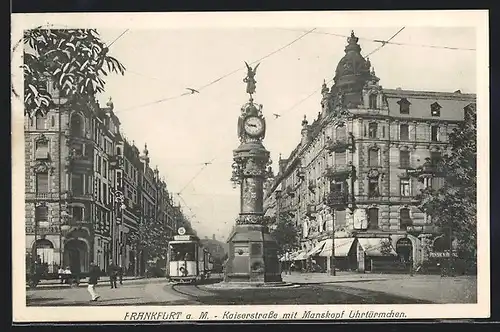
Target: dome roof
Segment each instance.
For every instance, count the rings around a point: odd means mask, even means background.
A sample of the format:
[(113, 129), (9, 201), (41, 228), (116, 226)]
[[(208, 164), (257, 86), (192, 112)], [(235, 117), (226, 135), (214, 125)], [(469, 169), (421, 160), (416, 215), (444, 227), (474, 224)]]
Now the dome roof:
[(355, 36), (354, 32), (352, 30), (350, 37), (347, 38), (348, 45), (345, 48), (345, 56), (338, 62), (334, 79), (336, 87), (340, 87), (352, 85), (357, 85), (366, 81), (370, 76), (370, 62), (367, 58), (366, 61), (361, 54), (361, 48), (358, 42), (359, 38)]

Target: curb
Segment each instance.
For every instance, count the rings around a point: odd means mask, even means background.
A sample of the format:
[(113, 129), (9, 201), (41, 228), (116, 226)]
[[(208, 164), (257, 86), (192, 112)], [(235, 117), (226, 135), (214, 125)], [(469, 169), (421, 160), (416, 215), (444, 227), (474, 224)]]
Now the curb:
[[(64, 289), (79, 288), (83, 288), (88, 286), (88, 281), (80, 282), (78, 286), (70, 286), (66, 284), (40, 284), (33, 288), (26, 286), (26, 290), (47, 289)], [(151, 283), (167, 282), (167, 280), (163, 278), (139, 278), (135, 279), (123, 280), (123, 285), (118, 285), (122, 287), (132, 284), (135, 284), (141, 281), (147, 280)], [(105, 280), (100, 282), (96, 286), (97, 288), (104, 287), (109, 287), (109, 280)]]

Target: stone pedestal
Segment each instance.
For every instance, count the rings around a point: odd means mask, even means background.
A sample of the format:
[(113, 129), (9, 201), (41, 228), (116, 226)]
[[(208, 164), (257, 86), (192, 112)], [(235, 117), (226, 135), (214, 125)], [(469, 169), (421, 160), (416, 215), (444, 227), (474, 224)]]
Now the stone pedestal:
[(248, 225), (236, 225), (233, 230), (228, 240), (229, 248), (228, 259), (226, 263), (224, 279), (225, 282), (246, 282), (255, 283), (278, 282), (282, 282), (281, 275), (280, 266), (277, 253), (277, 245), (275, 241), (268, 232), (267, 227), (260, 225), (246, 224)]

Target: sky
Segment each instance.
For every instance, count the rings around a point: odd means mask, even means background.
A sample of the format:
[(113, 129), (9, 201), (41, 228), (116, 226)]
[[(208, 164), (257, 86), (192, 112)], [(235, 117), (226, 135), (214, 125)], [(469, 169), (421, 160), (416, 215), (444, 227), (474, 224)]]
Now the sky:
[[(180, 203), (199, 235), (226, 239), (239, 212), (239, 190), (233, 189), (229, 180), (231, 176), (232, 152), (240, 144), (235, 130), (241, 106), (248, 101), (243, 80), (246, 74), (244, 61), (250, 63), (264, 57), (257, 71), (255, 102), (262, 104), (267, 123), (267, 132), (263, 143), (271, 153), (274, 171), (280, 152), (285, 159), (299, 142), (302, 118), (306, 115), (312, 121), (320, 110), (320, 89), (324, 80), (329, 81), (333, 78), (337, 64), (344, 54), (346, 39), (352, 29), (358, 37), (363, 55), (367, 55), (382, 45), (372, 40), (386, 40), (400, 30), (401, 26), (379, 28), (355, 27), (318, 28), (289, 46), (283, 47), (315, 27), (294, 29), (282, 28), (147, 29), (122, 29), (99, 29), (102, 39), (110, 45), (110, 54), (124, 64), (127, 70), (124, 76), (112, 75), (106, 77), (106, 91), (98, 98), (103, 106), (111, 96), (125, 137), (142, 149), (147, 142), (152, 167), (157, 165), (176, 201)], [(474, 28), (435, 27), (431, 28), (406, 27), (391, 41), (408, 45), (387, 44), (369, 57), (382, 86), (386, 88), (398, 88), (416, 90), (476, 93), (476, 52), (472, 50), (454, 50), (422, 46), (429, 45), (476, 49), (476, 32)], [(169, 99), (185, 93), (187, 87), (199, 89), (200, 93)], [(231, 74), (210, 85), (206, 85), (230, 73)], [(281, 114), (277, 120), (272, 113)]]

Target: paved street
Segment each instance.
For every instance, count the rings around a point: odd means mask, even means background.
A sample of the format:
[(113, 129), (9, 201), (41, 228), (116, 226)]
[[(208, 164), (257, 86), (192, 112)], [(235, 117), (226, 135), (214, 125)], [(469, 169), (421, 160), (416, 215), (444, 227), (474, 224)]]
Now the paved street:
[(27, 290), (27, 306), (71, 306), (94, 305), (189, 305), (202, 304), (206, 305), (257, 304), (392, 304), (445, 303), (474, 303), (476, 299), (476, 278), (470, 277), (442, 278), (437, 276), (380, 275), (340, 274), (334, 277), (323, 274), (296, 274), (283, 276), (284, 281), (300, 285), (294, 288), (268, 289), (257, 290), (253, 289), (227, 290), (210, 288), (205, 285), (171, 285), (162, 278), (125, 281), (123, 286), (116, 289), (110, 289), (107, 283), (98, 284), (97, 290), (102, 298), (97, 302), (90, 302), (85, 283), (76, 289), (67, 286), (45, 285), (33, 290)]

